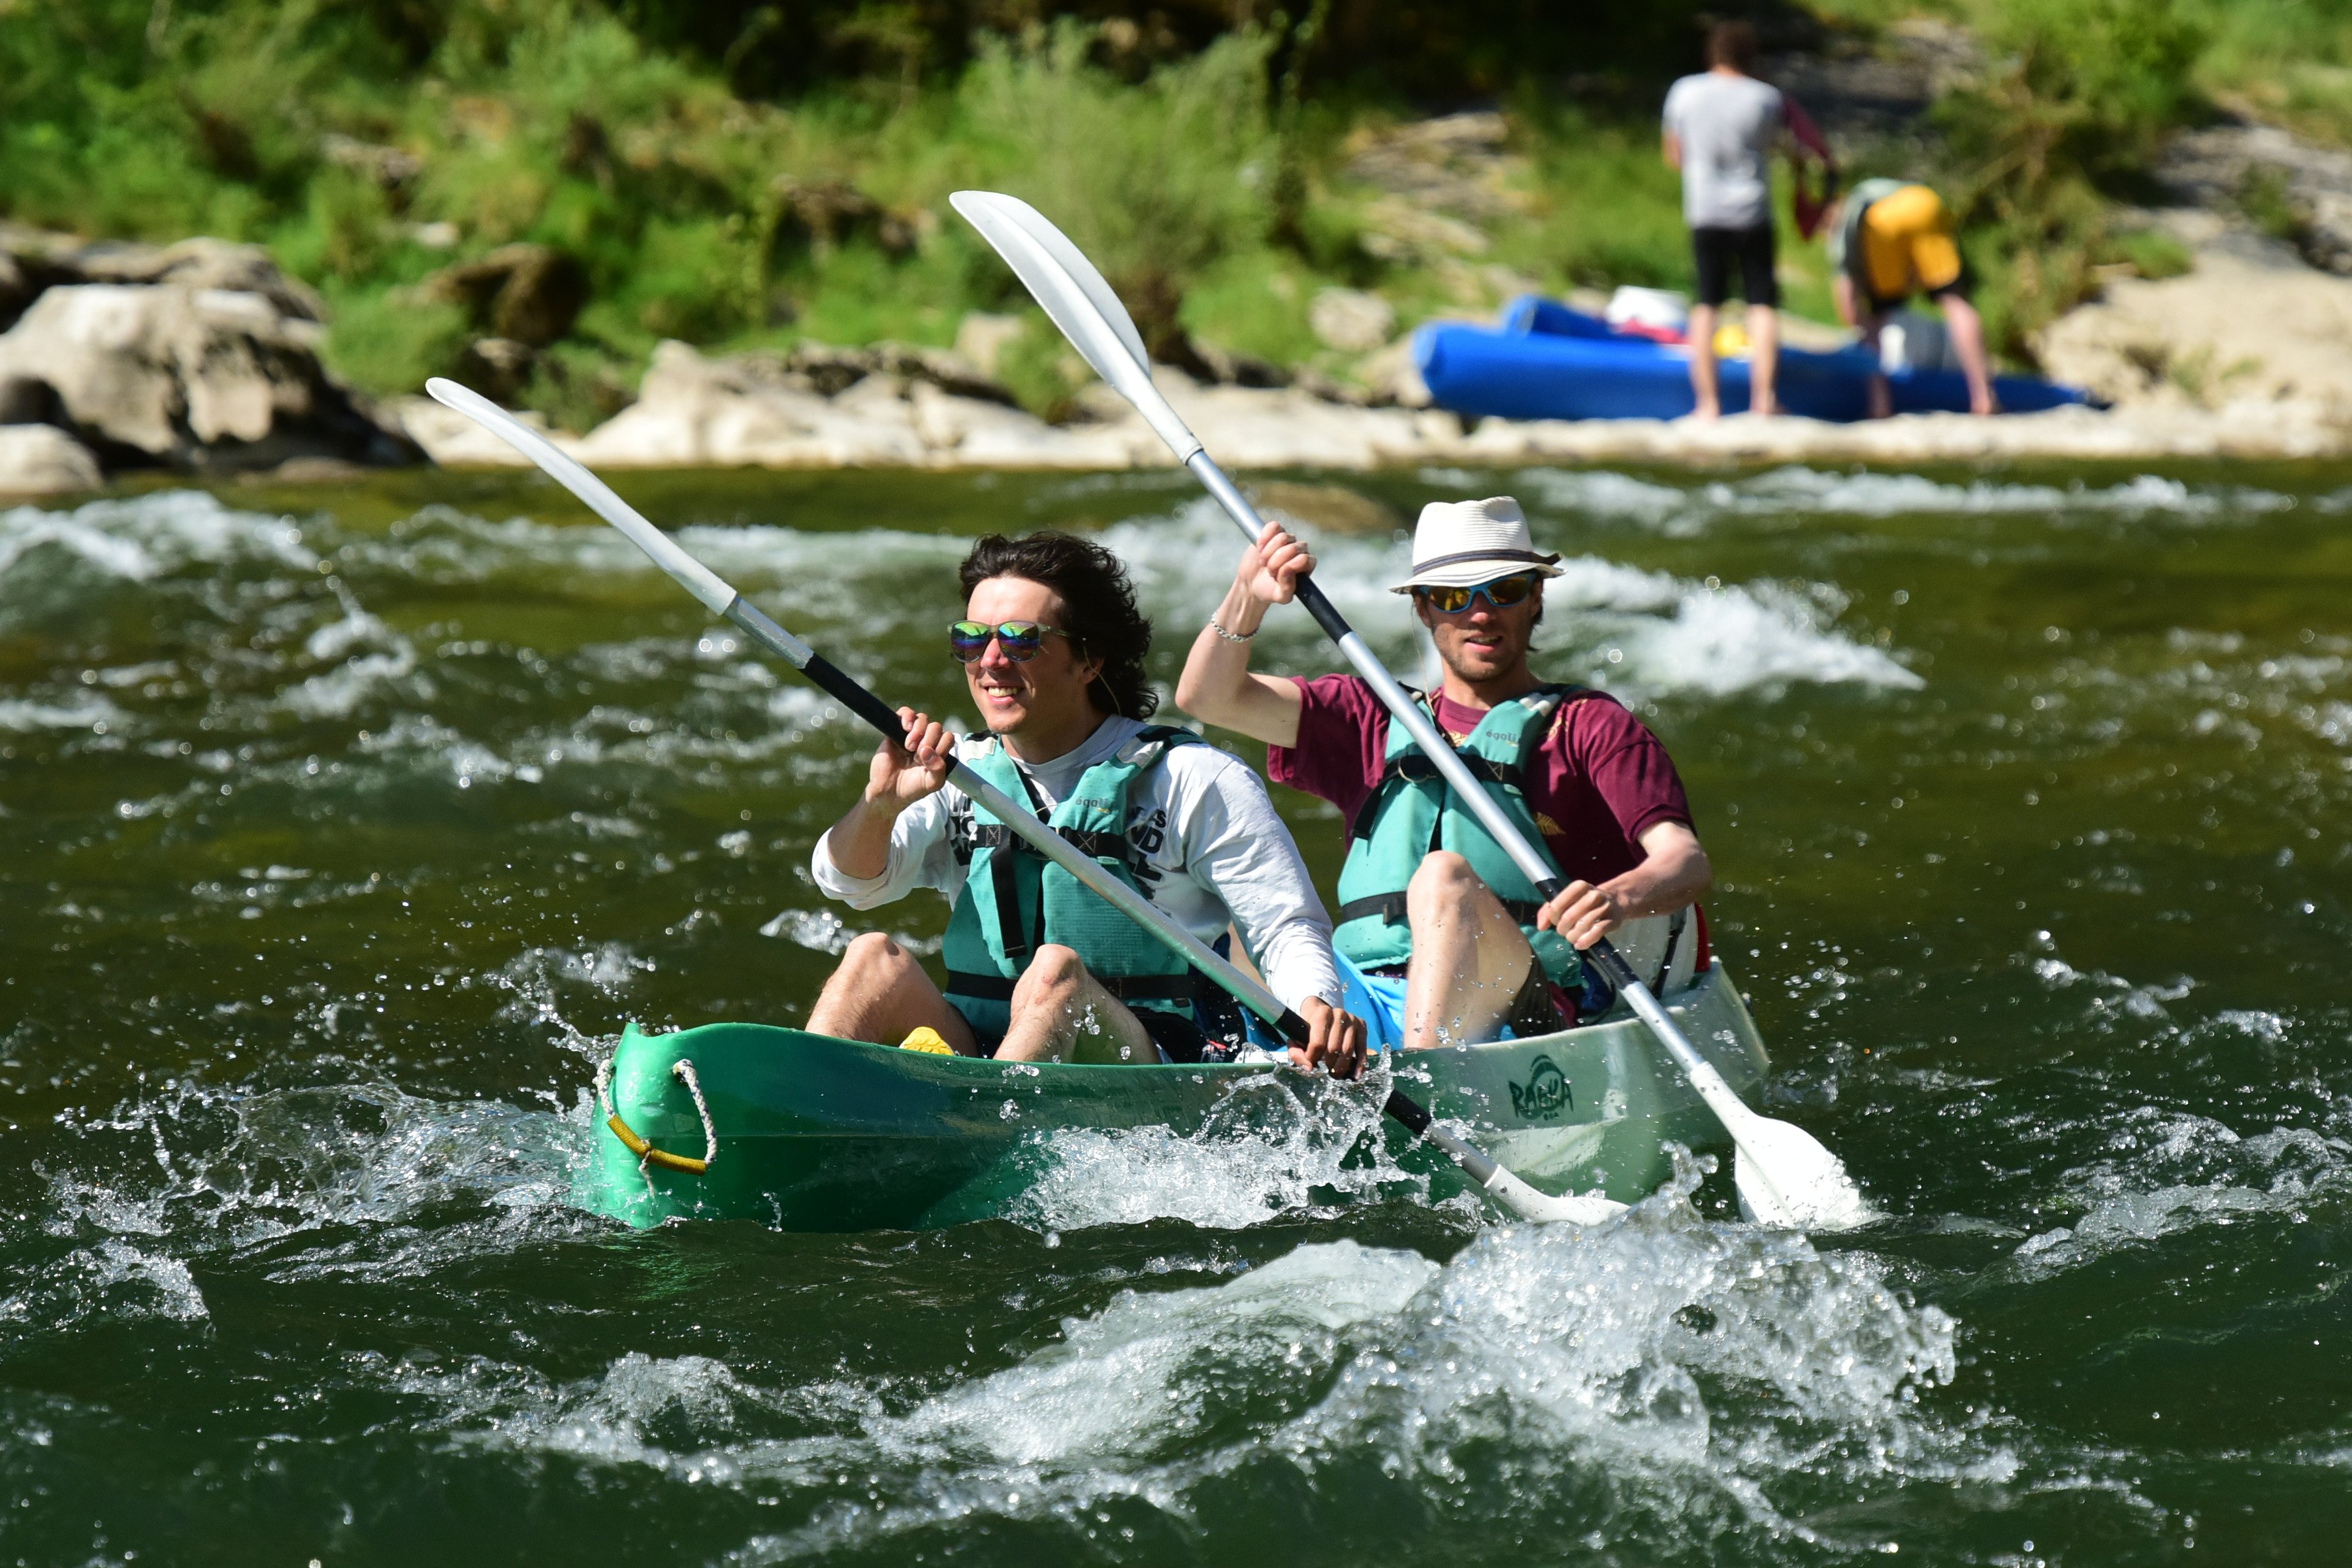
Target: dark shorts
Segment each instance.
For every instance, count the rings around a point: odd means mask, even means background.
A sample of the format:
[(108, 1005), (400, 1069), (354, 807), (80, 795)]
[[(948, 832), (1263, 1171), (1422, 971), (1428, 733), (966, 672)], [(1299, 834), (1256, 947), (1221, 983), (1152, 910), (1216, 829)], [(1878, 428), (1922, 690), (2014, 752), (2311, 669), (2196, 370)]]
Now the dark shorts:
[(1780, 299), (1775, 271), (1776, 235), (1769, 223), (1748, 229), (1698, 227), (1691, 231), (1697, 281), (1696, 304), (1706, 307), (1719, 306), (1726, 300), (1728, 278), (1735, 266), (1740, 277), (1742, 296), (1752, 306), (1778, 307)]
[[(1937, 288), (1921, 290), (1918, 297), (1938, 303), (1951, 298), (1971, 302), (1973, 290), (1973, 275), (1964, 260), (1959, 272), (1952, 282)], [(1891, 300), (1882, 299), (1873, 294), (1869, 300), (1869, 307), (1873, 314), (1885, 317), (1906, 306), (1914, 296), (1907, 295)]]

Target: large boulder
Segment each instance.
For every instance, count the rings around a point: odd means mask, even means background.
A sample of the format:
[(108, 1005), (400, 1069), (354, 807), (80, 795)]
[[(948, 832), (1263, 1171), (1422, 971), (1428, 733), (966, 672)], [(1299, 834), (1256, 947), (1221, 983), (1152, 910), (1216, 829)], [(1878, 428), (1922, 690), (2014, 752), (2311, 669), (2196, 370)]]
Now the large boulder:
[(282, 273), (263, 247), (200, 236), (163, 247), (106, 240), (84, 247), (61, 259), (75, 281), (142, 285), (172, 285), (192, 290), (220, 290), (260, 296), (278, 315), (298, 321), (322, 322), (326, 316), (323, 301), (314, 290)]
[(0, 425), (0, 496), (15, 497), (68, 493), (97, 489), (103, 481), (96, 457), (63, 431), (47, 424)]
[(829, 399), (803, 374), (784, 369), (770, 356), (748, 355), (723, 361), (706, 360), (683, 342), (666, 342), (656, 347), (637, 403), (583, 437), (577, 449), (583, 462), (611, 467), (847, 467), (920, 465), (928, 450), (897, 387), (863, 375), (854, 387), (866, 393), (862, 399)]
[(47, 288), (0, 340), (0, 382), (38, 382), (52, 389), (65, 421), (111, 466), (157, 464), (196, 469), (263, 468), (298, 457), (327, 457), (377, 463), (413, 461), (415, 447), (378, 425), (365, 407), (327, 376), (315, 353), (320, 330), (314, 319), (283, 310), (278, 291), (193, 286), (164, 271), (162, 282), (80, 284)]

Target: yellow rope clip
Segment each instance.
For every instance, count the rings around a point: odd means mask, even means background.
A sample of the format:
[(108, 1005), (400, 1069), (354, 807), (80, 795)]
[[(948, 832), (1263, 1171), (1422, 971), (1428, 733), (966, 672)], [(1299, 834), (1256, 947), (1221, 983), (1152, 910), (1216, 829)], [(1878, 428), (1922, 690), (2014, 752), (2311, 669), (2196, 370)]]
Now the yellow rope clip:
[(642, 1161), (666, 1168), (699, 1175), (707, 1171), (708, 1161), (672, 1153), (654, 1147), (627, 1126), (616, 1111), (607, 1116), (608, 1126), (629, 1151)]

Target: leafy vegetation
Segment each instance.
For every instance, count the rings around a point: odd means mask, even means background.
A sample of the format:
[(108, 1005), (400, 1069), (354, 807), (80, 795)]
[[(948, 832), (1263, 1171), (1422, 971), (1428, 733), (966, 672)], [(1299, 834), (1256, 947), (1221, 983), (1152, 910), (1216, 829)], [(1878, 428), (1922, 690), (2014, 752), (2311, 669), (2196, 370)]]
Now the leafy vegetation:
[[(1699, 5), (1601, 0), (1585, 7), (1327, 0), (1191, 8), (1091, 5), (1083, 22), (1044, 0), (820, 0), (805, 5), (649, 0), (0, 0), (0, 211), (19, 221), (160, 240), (201, 232), (262, 243), (333, 307), (328, 353), (342, 374), (383, 393), (454, 367), (486, 329), (480, 311), (429, 280), (520, 241), (560, 252), (585, 276), (585, 308), (534, 360), (520, 397), (578, 426), (621, 405), (653, 344), (666, 336), (721, 347), (818, 341), (950, 342), (967, 311), (1026, 310), (1013, 280), (947, 210), (946, 195), (968, 184), (1015, 191), (1050, 211), (1102, 264), (1163, 353), (1195, 342), (1346, 377), (1356, 360), (1322, 347), (1307, 323), (1316, 295), (1336, 286), (1379, 290), (1402, 321), (1489, 305), (1514, 288), (1689, 282), (1675, 177), (1656, 158), (1655, 92), (1696, 54)], [(2178, 247), (2113, 224), (2162, 132), (2232, 92), (2325, 130), (2352, 79), (2352, 0), (1947, 0), (1984, 45), (1988, 68), (1938, 110), (1947, 163), (1928, 173), (1961, 209), (1998, 340), (2017, 353), (2033, 327), (2089, 291), (2102, 265), (2178, 269)], [(1395, 202), (1360, 166), (1384, 129), (1465, 99), (1503, 104), (1511, 135), (1482, 170), (1475, 226), (1396, 238)], [(1066, 356), (1040, 321), (1004, 353), (1003, 374), (1030, 405), (1053, 412), (1071, 395)], [(1818, 251), (1785, 240), (1796, 307), (1827, 313)], [(1818, 0), (1810, 16), (1865, 32), (1882, 18), (1844, 0)], [(1783, 31), (1820, 27), (1803, 13), (1776, 13)]]

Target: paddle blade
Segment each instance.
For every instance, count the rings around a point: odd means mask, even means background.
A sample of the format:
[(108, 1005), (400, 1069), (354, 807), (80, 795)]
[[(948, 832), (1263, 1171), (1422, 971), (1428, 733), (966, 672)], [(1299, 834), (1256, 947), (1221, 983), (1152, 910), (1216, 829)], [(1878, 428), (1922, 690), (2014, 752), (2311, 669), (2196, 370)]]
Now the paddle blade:
[(952, 194), (950, 203), (996, 250), (1095, 373), (1135, 406), (1182, 462), (1202, 447), (1152, 383), (1148, 354), (1129, 313), (1093, 264), (1067, 237), (1029, 204), (999, 193), (965, 191)]
[(1838, 1158), (1811, 1134), (1787, 1122), (1751, 1116), (1737, 1131), (1735, 1184), (1742, 1215), (1754, 1224), (1779, 1228), (1834, 1231), (1858, 1227), (1878, 1217)]
[(1554, 1196), (1541, 1193), (1520, 1178), (1498, 1166), (1485, 1184), (1486, 1190), (1523, 1219), (1539, 1223), (1563, 1223), (1594, 1226), (1626, 1212), (1627, 1206), (1598, 1194)]
[[(1080, 300), (1108, 327), (1129, 363), (1149, 374), (1149, 355), (1129, 311), (1082, 250), (1031, 204), (1000, 193), (964, 190), (951, 195), (950, 203), (995, 247), (1066, 332), (1069, 331), (1055, 305), (1074, 306)], [(1108, 381), (1112, 373), (1088, 355), (1090, 364)], [(1005, 243), (1014, 231), (1025, 237), (1031, 246)], [(1040, 268), (1031, 247), (1052, 266)]]

